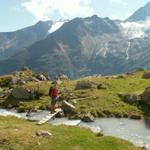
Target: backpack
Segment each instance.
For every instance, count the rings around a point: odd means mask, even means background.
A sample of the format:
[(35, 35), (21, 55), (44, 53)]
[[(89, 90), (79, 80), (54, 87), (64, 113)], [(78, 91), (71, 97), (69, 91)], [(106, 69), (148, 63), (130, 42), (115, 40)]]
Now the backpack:
[(49, 89), (49, 96), (51, 97), (53, 91), (53, 87), (52, 85)]

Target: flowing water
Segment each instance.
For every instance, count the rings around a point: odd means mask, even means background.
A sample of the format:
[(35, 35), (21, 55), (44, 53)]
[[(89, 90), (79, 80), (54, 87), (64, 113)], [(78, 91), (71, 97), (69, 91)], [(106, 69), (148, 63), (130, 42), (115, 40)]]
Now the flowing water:
[[(126, 119), (120, 118), (122, 119), (112, 118), (108, 118), (96, 119), (95, 122), (90, 123), (86, 123), (82, 122), (79, 120), (69, 120), (66, 118), (60, 118), (62, 119), (57, 119), (51, 120), (47, 123), (50, 123), (56, 125), (64, 124), (67, 125), (77, 125), (77, 124), (82, 127), (87, 127), (92, 129), (101, 128), (104, 135), (106, 135), (115, 136), (129, 141), (133, 143), (138, 146), (145, 146), (150, 150), (150, 125), (146, 124), (145, 123), (143, 120), (136, 120)], [(6, 116), (11, 115), (20, 118), (28, 119), (27, 118), (25, 113), (18, 113), (14, 110), (10, 110), (0, 109), (0, 115), (2, 116)], [(44, 115), (48, 112), (44, 111), (38, 111), (40, 112), (32, 113), (31, 112), (31, 116), (36, 120), (39, 120), (44, 117)]]

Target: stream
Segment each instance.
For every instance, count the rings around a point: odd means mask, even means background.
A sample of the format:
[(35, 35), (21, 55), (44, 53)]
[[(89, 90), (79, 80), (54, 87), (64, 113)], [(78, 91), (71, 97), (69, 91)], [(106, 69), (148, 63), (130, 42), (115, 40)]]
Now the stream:
[[(118, 137), (129, 141), (133, 143), (138, 146), (144, 146), (149, 150), (150, 150), (150, 125), (144, 124), (146, 123), (142, 120), (135, 120), (120, 118), (121, 119), (113, 118), (99, 118), (95, 120), (95, 122), (90, 123), (86, 123), (79, 120), (69, 120), (66, 118), (62, 118), (58, 119), (57, 118), (50, 120), (48, 123), (55, 125), (59, 125), (63, 124), (68, 125), (78, 125), (78, 126), (90, 128), (92, 130), (96, 130), (97, 128), (101, 128), (104, 135), (106, 135)], [(12, 110), (0, 109), (0, 116), (9, 116), (7, 115), (15, 116), (19, 118), (28, 119), (26, 116), (26, 113), (18, 113), (14, 110)], [(34, 113), (36, 112), (31, 113), (31, 116), (33, 120), (39, 120), (45, 116), (48, 112), (46, 111), (37, 111), (39, 112)]]

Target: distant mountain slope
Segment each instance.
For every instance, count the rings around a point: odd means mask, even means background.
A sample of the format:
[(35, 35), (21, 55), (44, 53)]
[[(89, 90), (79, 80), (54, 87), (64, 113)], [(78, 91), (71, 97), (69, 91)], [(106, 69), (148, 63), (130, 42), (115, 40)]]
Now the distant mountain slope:
[[(72, 78), (89, 75), (96, 74), (116, 74), (124, 72), (131, 71), (135, 69), (140, 68), (150, 69), (150, 23), (148, 20), (134, 21), (115, 21), (108, 18), (101, 18), (95, 15), (90, 17), (84, 18), (76, 18), (63, 24), (63, 25), (59, 23), (51, 29), (49, 30), (50, 34), (44, 39), (35, 43), (30, 46), (20, 50), (22, 52), (19, 52), (8, 59), (0, 62), (0, 74), (2, 74), (17, 70), (24, 66), (28, 66), (35, 71), (42, 72), (46, 72), (52, 76), (56, 74), (61, 73), (67, 74)], [(149, 2), (143, 9), (149, 7)], [(55, 28), (56, 26), (60, 27), (57, 31)], [(149, 15), (145, 15), (146, 18)]]
[(66, 73), (73, 77), (78, 75), (87, 74), (91, 73), (87, 66), (91, 60), (96, 54), (94, 54), (98, 51), (104, 53), (105, 49), (102, 48), (101, 45), (113, 38), (117, 34), (119, 33), (119, 29), (115, 23), (111, 20), (107, 18), (100, 18), (94, 15), (94, 16), (83, 19), (79, 18), (74, 19), (67, 23), (66, 23), (59, 29), (55, 32), (49, 35), (45, 40), (38, 42), (27, 48), (23, 51), (19, 53), (7, 61), (1, 62), (4, 67), (7, 62), (7, 68), (1, 67), (0, 73), (12, 71), (18, 69), (23, 66), (28, 66), (37, 71), (45, 71), (52, 75), (53, 73), (57, 73), (61, 72)]
[(132, 15), (126, 20), (128, 21), (143, 21), (148, 19), (149, 21), (150, 19), (150, 2), (148, 2), (145, 6), (140, 8)]
[(0, 35), (0, 59), (4, 59), (8, 58), (13, 55), (13, 54), (17, 52), (24, 47), (26, 47), (40, 40), (44, 39), (48, 35), (48, 31), (51, 27), (53, 22), (51, 21), (41, 22), (41, 21), (36, 24), (32, 26), (16, 31), (12, 32), (1, 32)]

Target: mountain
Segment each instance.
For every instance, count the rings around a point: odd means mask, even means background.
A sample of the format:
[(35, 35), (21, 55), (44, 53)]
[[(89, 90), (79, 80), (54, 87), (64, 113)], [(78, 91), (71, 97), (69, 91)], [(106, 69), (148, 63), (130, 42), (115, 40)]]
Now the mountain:
[[(146, 20), (140, 21), (130, 21), (128, 20), (124, 21), (112, 20), (108, 18), (101, 18), (95, 15), (85, 18), (76, 18), (72, 20), (68, 21), (63, 24), (57, 23), (48, 31), (49, 33), (46, 38), (20, 50), (20, 51), (7, 60), (0, 62), (0, 74), (3, 74), (14, 71), (26, 66), (32, 69), (37, 72), (47, 72), (51, 76), (60, 73), (66, 74), (73, 78), (82, 76), (86, 76), (96, 74), (108, 75), (109, 74), (116, 74), (134, 70), (140, 68), (150, 69), (150, 22)], [(147, 9), (148, 4), (145, 6)]]
[(150, 2), (148, 2), (145, 6), (140, 8), (132, 15), (126, 20), (128, 21), (141, 21), (150, 20)]
[(39, 21), (39, 22), (32, 26), (24, 28), (24, 29), (19, 30), (12, 32), (1, 32), (0, 35), (0, 60), (8, 58), (15, 54), (15, 53), (19, 51), (25, 47), (27, 47), (32, 44), (45, 38), (46, 38), (49, 33), (53, 32), (59, 28), (64, 22), (65, 21), (60, 21), (56, 22), (48, 21), (42, 22), (44, 21)]
[[(1, 68), (0, 73), (12, 71), (21, 68), (19, 67), (27, 66), (31, 68), (36, 71), (42, 71), (47, 72), (51, 75), (54, 73), (58, 73), (62, 72), (63, 73), (68, 74), (73, 77), (78, 76), (85, 74), (89, 74), (92, 72), (89, 68), (90, 63), (94, 57), (100, 53), (105, 54), (105, 50), (103, 46), (106, 42), (104, 41), (109, 41), (112, 39), (118, 39), (121, 37), (116, 37), (116, 34), (119, 34), (119, 29), (117, 25), (113, 21), (108, 18), (100, 18), (96, 15), (86, 18), (76, 18), (66, 23), (60, 28), (56, 31), (52, 33), (45, 39), (36, 43), (25, 49), (15, 55), (8, 60), (0, 63)], [(7, 67), (3, 67), (6, 65), (7, 63)]]

